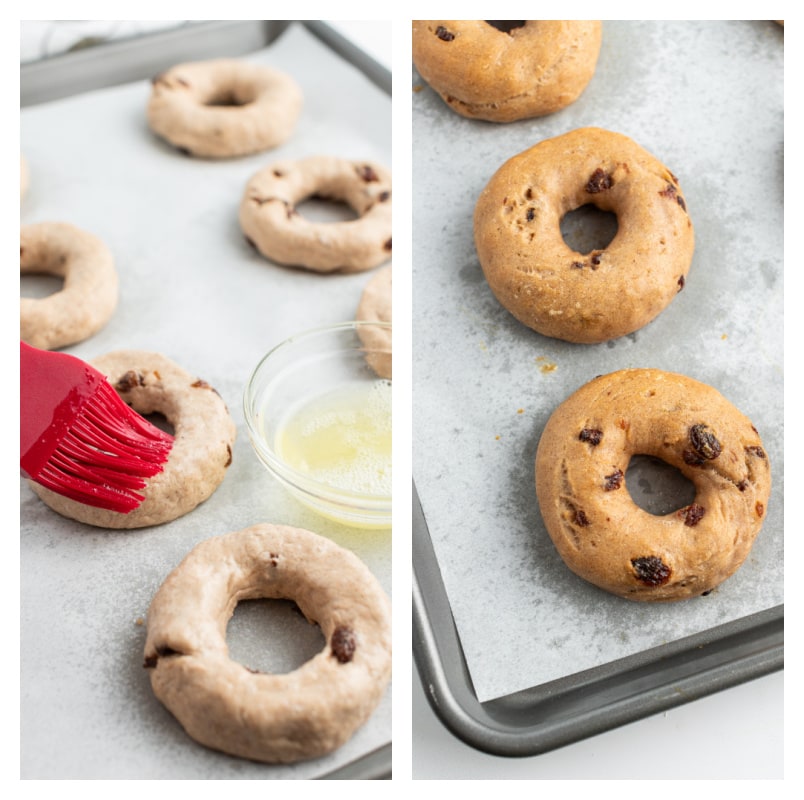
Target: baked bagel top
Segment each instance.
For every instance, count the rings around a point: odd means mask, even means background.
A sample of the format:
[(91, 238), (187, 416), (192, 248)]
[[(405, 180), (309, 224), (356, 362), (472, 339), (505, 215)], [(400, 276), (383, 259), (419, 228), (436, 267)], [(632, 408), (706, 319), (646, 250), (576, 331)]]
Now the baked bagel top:
[[(590, 126), (542, 141), (509, 159), (495, 173), (479, 196), (474, 213), (474, 234), (478, 256), (487, 281), (500, 303), (524, 324), (545, 335), (579, 343), (597, 343), (631, 333), (655, 318), (684, 286), (694, 250), (694, 230), (678, 180), (657, 158), (625, 135)], [(566, 214), (587, 204), (617, 215), (617, 233), (607, 246), (580, 254), (564, 241), (560, 226)]]
[[(715, 388), (686, 376), (655, 369), (626, 369), (595, 378), (577, 390), (554, 411), (542, 432), (535, 460), (536, 493), (546, 528), (562, 558), (574, 573), (610, 592), (632, 600), (673, 600), (705, 594), (734, 573), (745, 560), (764, 521), (771, 489), (770, 462), (760, 437), (750, 420)], [(655, 456), (679, 471), (696, 488), (694, 501), (666, 514), (654, 515), (635, 504), (628, 490), (626, 475), (631, 457), (638, 455)]]
[(412, 24), (412, 52), (414, 64), (422, 77), (455, 112), (467, 117), (497, 122), (508, 122), (552, 113), (576, 101), (595, 73), (602, 37), (601, 21), (556, 20), (492, 23), (482, 20), (414, 20)]

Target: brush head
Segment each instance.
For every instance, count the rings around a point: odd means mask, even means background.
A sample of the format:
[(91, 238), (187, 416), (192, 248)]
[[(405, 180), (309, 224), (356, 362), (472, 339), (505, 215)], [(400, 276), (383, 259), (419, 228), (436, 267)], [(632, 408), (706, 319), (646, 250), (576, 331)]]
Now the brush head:
[(20, 386), (21, 390), (20, 465), (24, 476), (57, 493), (91, 506), (127, 513), (138, 507), (144, 498), (140, 492), (146, 485), (148, 479), (162, 471), (173, 444), (173, 437), (147, 421), (124, 402), (102, 374), (81, 360), (67, 354), (38, 350), (21, 342)]

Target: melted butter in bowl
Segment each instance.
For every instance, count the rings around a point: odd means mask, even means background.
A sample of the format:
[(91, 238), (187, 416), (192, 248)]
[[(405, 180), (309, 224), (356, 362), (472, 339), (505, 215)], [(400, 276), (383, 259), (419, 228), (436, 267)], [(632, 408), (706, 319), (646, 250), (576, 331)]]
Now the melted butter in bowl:
[[(391, 381), (373, 367), (391, 355), (377, 341), (390, 339), (390, 324), (352, 322), (299, 334), (271, 350), (254, 371), (244, 393), (244, 409), (251, 442), (257, 454), (270, 473), (304, 504), (326, 517), (351, 526), (366, 528), (390, 528), (391, 522), (392, 444)], [(385, 327), (384, 336), (373, 336), (366, 328)]]

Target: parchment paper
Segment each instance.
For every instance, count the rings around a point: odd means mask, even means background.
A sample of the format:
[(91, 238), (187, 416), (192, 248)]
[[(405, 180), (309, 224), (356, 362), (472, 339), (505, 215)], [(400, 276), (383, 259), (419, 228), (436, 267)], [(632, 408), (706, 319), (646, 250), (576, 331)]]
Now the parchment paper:
[[(542, 119), (499, 125), (465, 119), (454, 114), (413, 70), (414, 217), (413, 474), (478, 699), (484, 701), (560, 678), (779, 604), (783, 601), (783, 28), (770, 21), (606, 21), (597, 72), (580, 100), (563, 111)], [(715, 387), (750, 417), (761, 434), (772, 464), (773, 490), (764, 526), (750, 555), (739, 572), (709, 596), (677, 604), (638, 604), (612, 597), (575, 577), (562, 563), (544, 529), (534, 492), (534, 458), (540, 434), (553, 408), (593, 376), (629, 367), (651, 367), (683, 373)], [(598, 346), (574, 345), (541, 336), (518, 323), (494, 298), (484, 279), (473, 244), (472, 215), (478, 195), (496, 169), (509, 158), (541, 140), (588, 124), (627, 134), (660, 159), (679, 179), (696, 232), (696, 251), (685, 289), (653, 323), (633, 334)]]
[[(31, 187), (22, 204), (22, 222), (67, 221), (99, 236), (114, 253), (121, 286), (119, 307), (106, 329), (68, 351), (86, 359), (121, 347), (160, 351), (211, 384), (224, 398), (239, 430), (231, 468), (216, 494), (190, 514), (166, 525), (130, 532), (105, 531), (64, 519), (50, 510), (21, 482), (21, 777), (37, 779), (135, 778), (238, 779), (307, 778), (321, 776), (391, 741), (391, 688), (370, 720), (342, 749), (325, 758), (288, 767), (260, 765), (206, 749), (191, 740), (152, 693), (143, 661), (146, 613), (155, 589), (198, 541), (259, 522), (285, 523), (316, 531), (355, 551), (391, 593), (391, 532), (361, 532), (326, 521), (296, 502), (265, 472), (248, 443), (241, 405), (244, 385), (262, 355), (286, 337), (309, 328), (353, 319), (362, 290), (372, 273), (320, 275), (273, 265), (250, 248), (240, 231), (236, 212), (247, 181), (257, 170), (277, 159), (329, 154), (391, 164), (391, 99), (298, 23), (251, 59), (289, 72), (302, 86), (306, 102), (294, 136), (275, 151), (219, 163), (184, 157), (149, 133), (144, 112), (151, 85), (146, 80), (22, 110), (20, 142), (31, 171)], [(268, 612), (249, 602), (238, 608), (228, 630), (233, 657), (262, 669), (292, 670), (324, 645), (292, 613)]]

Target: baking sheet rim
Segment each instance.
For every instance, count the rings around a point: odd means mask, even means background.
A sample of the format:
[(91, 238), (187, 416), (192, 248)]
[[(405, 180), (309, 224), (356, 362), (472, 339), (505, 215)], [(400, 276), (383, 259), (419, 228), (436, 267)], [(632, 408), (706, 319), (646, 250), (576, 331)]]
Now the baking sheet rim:
[[(471, 678), (414, 481), (412, 521), (413, 563), (413, 654), (428, 703), (446, 728), (465, 743), (491, 755), (517, 757), (538, 755), (784, 668), (783, 667), (784, 604), (723, 625), (538, 686), (481, 703), (472, 688)], [(667, 674), (663, 682), (655, 679), (675, 670), (679, 675)]]

